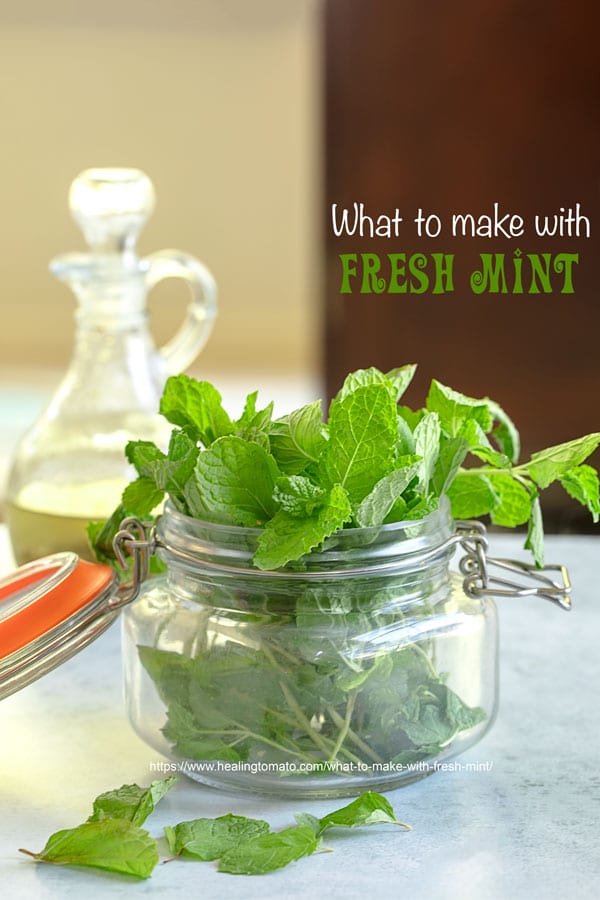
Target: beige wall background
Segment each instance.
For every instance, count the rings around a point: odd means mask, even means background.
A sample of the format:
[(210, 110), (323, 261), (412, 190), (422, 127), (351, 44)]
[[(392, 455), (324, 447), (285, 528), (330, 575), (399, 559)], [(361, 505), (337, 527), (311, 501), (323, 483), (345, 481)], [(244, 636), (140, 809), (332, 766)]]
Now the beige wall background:
[[(317, 0), (120, 0), (104, 0), (102, 5), (74, 0), (23, 0), (17, 9), (0, 8), (0, 371), (65, 366), (72, 345), (74, 296), (46, 270), (50, 259), (61, 252), (84, 249), (83, 238), (66, 209), (69, 183), (81, 170), (93, 166), (135, 166), (151, 175), (157, 194), (157, 207), (139, 242), (142, 253), (173, 246), (195, 254), (211, 268), (220, 286), (220, 315), (212, 338), (195, 370), (314, 372), (318, 366), (319, 282), (316, 212), (319, 193), (319, 12)], [(185, 288), (171, 281), (157, 289), (151, 301), (153, 329), (161, 343), (175, 329), (186, 302)]]

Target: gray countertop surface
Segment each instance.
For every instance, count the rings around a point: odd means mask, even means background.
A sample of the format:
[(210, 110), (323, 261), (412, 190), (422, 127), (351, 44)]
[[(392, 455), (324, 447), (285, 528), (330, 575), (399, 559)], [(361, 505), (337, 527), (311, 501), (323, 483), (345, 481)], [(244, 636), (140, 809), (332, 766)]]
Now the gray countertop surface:
[[(600, 893), (600, 603), (599, 593), (600, 537), (548, 537), (547, 560), (568, 564), (573, 582), (574, 609), (568, 614), (541, 599), (500, 600), (501, 656), (501, 702), (497, 722), (483, 740), (456, 760), (457, 769), (438, 773), (387, 794), (399, 818), (413, 825), (410, 833), (389, 825), (339, 833), (326, 842), (335, 852), (321, 853), (266, 876), (248, 877), (219, 874), (214, 863), (186, 861), (157, 866), (151, 878), (142, 882), (97, 871), (42, 865), (17, 852), (20, 847), (40, 851), (51, 832), (84, 822), (96, 794), (126, 782), (145, 784), (158, 775), (150, 770), (158, 755), (137, 737), (126, 720), (122, 702), (119, 628), (116, 624), (85, 651), (39, 681), (2, 701), (0, 708), (0, 886), (4, 898), (121, 898), (137, 896), (228, 898), (361, 898), (371, 896), (461, 900), (597, 898)], [(283, 800), (215, 791), (182, 778), (146, 824), (151, 834), (159, 837), (163, 825), (198, 817), (237, 813), (266, 818), (275, 828), (294, 824), (293, 814), (304, 810), (319, 816), (348, 800)], [(491, 551), (498, 556), (522, 556), (520, 536), (492, 535)], [(4, 572), (11, 567), (5, 532), (0, 532), (0, 564)]]

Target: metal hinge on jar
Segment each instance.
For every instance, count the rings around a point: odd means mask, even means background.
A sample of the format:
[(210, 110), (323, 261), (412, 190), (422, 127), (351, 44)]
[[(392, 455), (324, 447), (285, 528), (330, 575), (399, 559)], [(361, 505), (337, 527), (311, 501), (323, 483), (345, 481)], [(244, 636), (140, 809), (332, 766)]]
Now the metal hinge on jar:
[(113, 540), (113, 548), (118, 561), (123, 570), (128, 570), (128, 555), (133, 561), (133, 567), (131, 573), (131, 580), (120, 586), (116, 600), (111, 605), (111, 609), (116, 609), (126, 606), (137, 597), (142, 583), (149, 575), (150, 559), (155, 551), (157, 544), (155, 529), (153, 524), (146, 525), (136, 518), (131, 517), (123, 520), (118, 531)]
[[(457, 522), (456, 538), (466, 555), (460, 559), (459, 568), (464, 577), (463, 586), (466, 593), (471, 596), (518, 597), (536, 596), (548, 600), (563, 609), (568, 610), (572, 609), (570, 577), (565, 566), (552, 563), (539, 570), (534, 564), (508, 559), (495, 558), (487, 556), (488, 544), (485, 527), (481, 522), (465, 520)], [(490, 572), (490, 568), (514, 575), (519, 576), (519, 580), (513, 580), (498, 573)], [(549, 573), (559, 573), (554, 577)]]

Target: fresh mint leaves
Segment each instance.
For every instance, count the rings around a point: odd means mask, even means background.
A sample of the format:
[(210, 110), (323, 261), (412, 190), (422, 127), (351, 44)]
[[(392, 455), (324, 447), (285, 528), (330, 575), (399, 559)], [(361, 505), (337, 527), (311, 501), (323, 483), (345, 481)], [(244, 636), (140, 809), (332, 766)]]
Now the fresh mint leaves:
[[(139, 477), (124, 490), (121, 506), (106, 524), (92, 523), (88, 533), (99, 558), (105, 562), (112, 556), (111, 543), (121, 518), (130, 515), (148, 519), (167, 496), (178, 511), (211, 522), (264, 529), (254, 561), (258, 568), (278, 569), (310, 552), (340, 528), (376, 527), (393, 522), (422, 518), (438, 507), (441, 497), (448, 497), (456, 519), (489, 515), (494, 523), (508, 527), (529, 523), (528, 546), (540, 566), (543, 554), (543, 532), (537, 500), (539, 492), (557, 480), (572, 498), (586, 506), (596, 522), (600, 517), (598, 474), (585, 461), (600, 443), (599, 432), (534, 453), (528, 462), (518, 463), (520, 440), (515, 425), (496, 401), (469, 397), (433, 379), (423, 409), (413, 410), (399, 403), (413, 377), (416, 366), (406, 365), (385, 374), (373, 367), (350, 373), (331, 404), (328, 421), (324, 421), (320, 401), (308, 404), (273, 422), (273, 404), (257, 409), (257, 392), (248, 394), (242, 416), (234, 421), (223, 408), (220, 394), (213, 385), (182, 375), (169, 378), (159, 409), (175, 427), (166, 454), (147, 440), (130, 442), (126, 452)], [(464, 464), (468, 457), (477, 464)]]
[(137, 826), (142, 825), (155, 808), (160, 799), (177, 783), (177, 777), (172, 776), (166, 779), (154, 781), (146, 788), (141, 788), (136, 784), (124, 785), (118, 789), (106, 792), (98, 796), (94, 801), (92, 815), (88, 818), (88, 822), (100, 821), (109, 818), (126, 820)]
[(306, 826), (294, 826), (279, 832), (262, 834), (249, 840), (230, 850), (221, 857), (218, 867), (218, 871), (232, 874), (251, 875), (265, 874), (286, 866), (290, 863), (313, 853), (318, 847), (320, 842), (311, 828)]
[(134, 784), (122, 786), (99, 795), (93, 802), (93, 812), (86, 822), (74, 828), (59, 831), (51, 835), (42, 851), (36, 853), (26, 850), (20, 850), (38, 861), (64, 865), (74, 865), (97, 868), (140, 878), (148, 878), (159, 860), (157, 844), (146, 831), (139, 827), (153, 811), (157, 803), (176, 783), (177, 777), (170, 777), (163, 780), (153, 781), (146, 789)]
[(533, 454), (526, 468), (529, 474), (540, 488), (545, 488), (555, 481), (569, 475), (572, 471), (580, 466), (600, 444), (600, 433), (593, 433), (578, 439), (557, 445)]
[(192, 506), (191, 512), (198, 517), (222, 524), (252, 527), (259, 527), (273, 517), (277, 509), (273, 496), (279, 472), (275, 460), (261, 445), (253, 441), (245, 441), (237, 436), (225, 436), (215, 441), (203, 453), (199, 454), (192, 478), (197, 492), (193, 501), (188, 493), (187, 498)]
[(157, 844), (146, 831), (126, 820), (111, 818), (106, 818), (99, 821), (85, 823), (75, 828), (59, 831), (49, 838), (43, 850), (36, 854), (26, 850), (20, 850), (38, 861), (64, 865), (73, 865), (96, 868), (140, 878), (148, 878), (159, 860)]
[(254, 556), (254, 563), (261, 569), (272, 570), (298, 559), (321, 545), (324, 539), (344, 526), (351, 518), (351, 508), (348, 496), (341, 486), (336, 484), (318, 500), (314, 499), (315, 507), (314, 511), (301, 517), (282, 508), (267, 523), (258, 541), (258, 548)]
[(326, 830), (333, 828), (351, 828), (371, 825), (386, 824), (394, 824), (411, 831), (411, 826), (397, 820), (393, 809), (389, 801), (380, 794), (368, 791), (363, 793), (348, 805), (330, 813), (319, 819), (309, 814), (300, 814), (295, 817), (299, 825), (310, 825), (318, 836), (322, 835)]
[(207, 382), (198, 381), (183, 374), (168, 379), (160, 403), (160, 412), (170, 422), (185, 429), (193, 439), (207, 446), (220, 437), (234, 432), (234, 425), (222, 406), (221, 396), (214, 386)]
[(332, 401), (329, 418), (329, 437), (318, 470), (321, 481), (330, 486), (339, 485), (345, 490), (352, 505), (356, 507), (372, 489), (378, 481), (390, 472), (398, 436), (396, 406), (387, 386), (383, 382), (361, 386)]
[(309, 465), (318, 461), (326, 443), (324, 432), (321, 401), (317, 401), (301, 408), (274, 422), (269, 435), (271, 451), (282, 473), (291, 475), (303, 473)]
[(241, 843), (255, 838), (270, 831), (270, 826), (266, 821), (230, 814), (215, 818), (202, 818), (180, 823), (173, 827), (165, 826), (165, 834), (171, 852), (174, 856), (181, 855), (193, 857), (198, 860), (207, 861), (218, 859), (230, 851), (234, 851)]
[[(366, 791), (349, 804), (320, 818), (304, 813), (296, 816), (297, 825), (273, 833), (267, 821), (230, 814), (214, 818), (200, 818), (165, 827), (164, 832), (172, 858), (180, 856), (202, 861), (218, 860), (218, 871), (231, 874), (252, 875), (268, 874), (316, 851), (320, 844), (320, 836), (325, 831), (336, 827), (353, 828), (367, 825), (396, 824), (410, 830), (409, 826), (398, 821), (389, 801), (381, 795)], [(53, 833), (42, 851), (35, 853), (24, 849), (20, 851), (40, 862), (96, 868), (140, 878), (148, 878), (159, 861), (158, 842), (139, 826), (153, 810), (156, 804), (171, 788), (177, 779), (171, 776), (163, 781), (154, 781), (146, 789), (131, 784), (105, 792), (93, 801), (94, 814), (82, 826)]]

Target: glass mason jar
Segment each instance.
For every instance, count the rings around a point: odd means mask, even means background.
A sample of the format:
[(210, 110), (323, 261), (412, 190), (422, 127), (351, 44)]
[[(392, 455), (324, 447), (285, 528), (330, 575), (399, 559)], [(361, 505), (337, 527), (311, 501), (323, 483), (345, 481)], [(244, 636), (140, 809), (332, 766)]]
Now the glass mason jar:
[(447, 506), (421, 520), (371, 528), (345, 529), (327, 540), (321, 549), (277, 571), (256, 570), (251, 559), (261, 530), (204, 523), (168, 509), (158, 522), (157, 550), (167, 567), (166, 574), (143, 583), (139, 598), (123, 611), (125, 691), (129, 717), (137, 733), (160, 753), (177, 762), (185, 774), (207, 785), (272, 794), (321, 797), (352, 795), (368, 789), (387, 790), (435, 771), (438, 765), (476, 743), (493, 724), (497, 706), (497, 613), (492, 598), (465, 593), (462, 577), (448, 567), (459, 539)]

